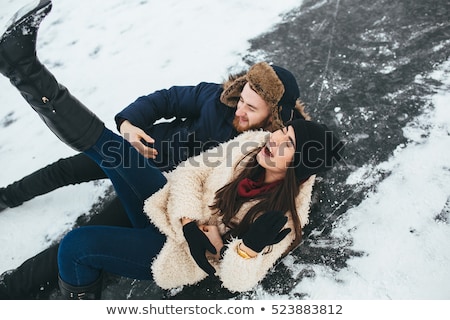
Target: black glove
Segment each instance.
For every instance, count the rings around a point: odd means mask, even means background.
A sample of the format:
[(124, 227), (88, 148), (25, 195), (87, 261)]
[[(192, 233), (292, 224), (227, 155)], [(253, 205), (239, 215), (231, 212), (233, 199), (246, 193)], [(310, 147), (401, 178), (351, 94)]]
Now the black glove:
[(286, 223), (288, 218), (280, 211), (268, 211), (256, 219), (247, 232), (242, 237), (243, 243), (249, 248), (256, 252), (261, 252), (266, 246), (276, 244), (286, 237), (286, 235), (292, 230), (289, 228), (282, 230), (283, 227)]
[(189, 246), (190, 252), (193, 258), (200, 268), (210, 275), (212, 275), (216, 272), (214, 268), (208, 261), (205, 254), (207, 250), (212, 253), (216, 255), (217, 251), (207, 237), (198, 227), (194, 221), (192, 221), (183, 226), (183, 233), (186, 239)]

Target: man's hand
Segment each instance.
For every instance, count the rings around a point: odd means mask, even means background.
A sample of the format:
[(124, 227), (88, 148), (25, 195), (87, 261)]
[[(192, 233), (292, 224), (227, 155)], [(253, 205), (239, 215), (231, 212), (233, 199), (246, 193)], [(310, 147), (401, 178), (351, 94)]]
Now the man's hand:
[(146, 145), (147, 144), (154, 144), (154, 139), (145, 133), (141, 128), (137, 127), (132, 124), (127, 120), (124, 120), (120, 126), (120, 132), (123, 137), (140, 153), (146, 158), (155, 159), (157, 154), (158, 154), (157, 150)]

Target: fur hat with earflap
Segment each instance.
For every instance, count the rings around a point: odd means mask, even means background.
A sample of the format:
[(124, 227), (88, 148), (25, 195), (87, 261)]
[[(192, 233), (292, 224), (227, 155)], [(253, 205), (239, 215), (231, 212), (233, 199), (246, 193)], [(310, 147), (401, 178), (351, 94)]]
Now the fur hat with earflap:
[(279, 127), (282, 124), (295, 119), (302, 119), (310, 120), (309, 115), (305, 112), (303, 103), (299, 100), (300, 92), (296, 79), (290, 71), (278, 66), (270, 65), (266, 62), (260, 62), (255, 64), (244, 74), (232, 77), (223, 85), (224, 89), (220, 98), (221, 102), (230, 107), (236, 107), (245, 84), (249, 83), (251, 89), (257, 93), (271, 108), (274, 124)]

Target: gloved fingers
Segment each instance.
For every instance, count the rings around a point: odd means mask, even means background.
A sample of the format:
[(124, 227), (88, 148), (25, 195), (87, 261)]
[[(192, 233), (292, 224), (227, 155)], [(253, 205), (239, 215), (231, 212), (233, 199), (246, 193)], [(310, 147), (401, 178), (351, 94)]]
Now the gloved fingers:
[(200, 230), (195, 221), (193, 221), (183, 226), (183, 232), (189, 247), (190, 253), (194, 260), (200, 268), (210, 275), (214, 274), (215, 270), (211, 264), (208, 261), (205, 255), (206, 251), (207, 250), (216, 255), (217, 250), (204, 233)]
[(201, 237), (202, 244), (206, 250), (207, 250), (213, 254), (216, 254), (217, 252), (216, 248), (214, 246), (210, 241), (206, 235), (199, 229), (199, 232), (202, 233), (198, 235)]
[(211, 275), (215, 274), (215, 270), (213, 266), (209, 263), (204, 253), (199, 252), (195, 253), (194, 254), (191, 250), (191, 254), (193, 257), (198, 266), (203, 270), (209, 275)]
[(283, 227), (286, 223), (288, 219), (287, 217), (283, 215), (283, 216), (277, 218), (273, 225), (272, 230), (279, 232)]
[(184, 235), (190, 246), (194, 246), (201, 247), (209, 251), (214, 254), (216, 254), (217, 250), (204, 233), (197, 225), (194, 221), (187, 223), (183, 228), (183, 231)]
[(288, 235), (291, 230), (290, 228), (286, 228), (288, 229), (283, 229), (282, 231), (278, 233), (277, 237), (275, 238), (273, 243), (271, 244), (275, 244), (278, 243), (282, 240)]
[(269, 226), (277, 223), (280, 219), (285, 219), (282, 217), (285, 217), (282, 211), (268, 211), (262, 215), (255, 220), (254, 224), (263, 225), (267, 225)]

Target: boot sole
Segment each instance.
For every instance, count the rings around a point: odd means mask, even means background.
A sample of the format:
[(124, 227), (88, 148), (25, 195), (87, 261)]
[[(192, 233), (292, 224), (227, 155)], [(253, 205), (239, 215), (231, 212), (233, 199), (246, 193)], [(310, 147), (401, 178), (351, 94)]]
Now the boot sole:
[(35, 23), (38, 24), (41, 22), (42, 18), (46, 16), (51, 10), (52, 4), (51, 0), (35, 0), (35, 1), (26, 5), (20, 9), (12, 16), (7, 24), (6, 29), (2, 34), (0, 41), (1, 44), (5, 38), (14, 30), (21, 24), (28, 19), (33, 18), (35, 19)]

